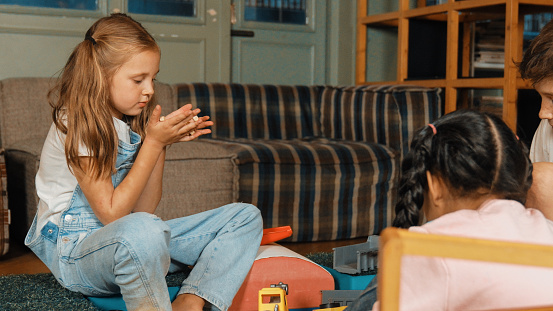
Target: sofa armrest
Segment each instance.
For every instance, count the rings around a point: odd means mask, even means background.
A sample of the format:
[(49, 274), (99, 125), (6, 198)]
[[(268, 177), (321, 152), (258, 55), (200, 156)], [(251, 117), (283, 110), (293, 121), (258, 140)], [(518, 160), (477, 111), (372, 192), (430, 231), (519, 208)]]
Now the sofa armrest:
[(428, 88), (413, 86), (396, 86), (391, 87), (390, 91), (395, 100), (396, 105), (398, 106), (399, 115), (401, 122), (402, 139), (401, 154), (402, 158), (406, 155), (409, 150), (410, 144), (415, 133), (421, 128), (433, 122), (442, 115), (441, 88)]
[(9, 201), (8, 202), (11, 213), (12, 222), (10, 228), (10, 233), (11, 241), (22, 245), (26, 234), (31, 225), (37, 210), (38, 200), (35, 183), (35, 178), (39, 165), (40, 153), (42, 146), (34, 146), (27, 142), (20, 145), (18, 149), (10, 148), (5, 149)]

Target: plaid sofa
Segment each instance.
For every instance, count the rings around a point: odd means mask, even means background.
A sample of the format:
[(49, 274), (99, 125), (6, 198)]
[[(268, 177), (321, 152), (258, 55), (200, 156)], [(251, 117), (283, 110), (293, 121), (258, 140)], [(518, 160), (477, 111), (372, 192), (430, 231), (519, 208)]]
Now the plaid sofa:
[(213, 133), (200, 139), (220, 146), (236, 155), (232, 160), (238, 171), (236, 195), (238, 201), (251, 202), (261, 210), (266, 228), (290, 225), (294, 232), (291, 241), (311, 241), (345, 239), (377, 234), (392, 222), (400, 163), (415, 130), (431, 122), (441, 115), (439, 89), (391, 85), (347, 87), (317, 86), (293, 86), (195, 83), (176, 85), (179, 106), (188, 103), (200, 108), (214, 120)]
[[(156, 214), (163, 219), (171, 219), (197, 213), (236, 201), (249, 202), (259, 207), (264, 217), (265, 227), (290, 225), (294, 232), (291, 241), (313, 241), (351, 238), (376, 234), (391, 223), (401, 158), (407, 150), (413, 131), (437, 118), (441, 114), (439, 90), (391, 85), (350, 87), (253, 85), (204, 83), (184, 84), (157, 83), (155, 96), (164, 116), (188, 102), (199, 108), (215, 122), (212, 135), (191, 142), (175, 144), (168, 148), (163, 179), (163, 195)], [(51, 123), (51, 109), (45, 97), (56, 79), (44, 78), (12, 78), (0, 80), (0, 148), (5, 149), (8, 201), (11, 213), (10, 240), (21, 243), (33, 220), (38, 202), (35, 186), (35, 176), (39, 165), (41, 149)]]

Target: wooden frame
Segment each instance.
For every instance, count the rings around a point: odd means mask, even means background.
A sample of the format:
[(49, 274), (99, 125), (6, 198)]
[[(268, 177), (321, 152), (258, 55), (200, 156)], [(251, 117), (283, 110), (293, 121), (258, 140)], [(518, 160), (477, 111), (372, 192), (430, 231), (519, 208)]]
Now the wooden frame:
[[(413, 255), (439, 257), (503, 263), (553, 268), (553, 246), (488, 240), (419, 233), (397, 228), (385, 228), (380, 237), (378, 283), (378, 297), (381, 311), (399, 310), (399, 298), (401, 267), (401, 258), (406, 255)], [(518, 310), (551, 310), (552, 307), (545, 308), (517, 309)]]

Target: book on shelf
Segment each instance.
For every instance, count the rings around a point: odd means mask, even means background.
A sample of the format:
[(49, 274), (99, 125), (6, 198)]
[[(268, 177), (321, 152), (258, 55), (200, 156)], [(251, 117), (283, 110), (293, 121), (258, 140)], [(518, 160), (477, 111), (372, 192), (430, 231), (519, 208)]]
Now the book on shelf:
[[(502, 18), (497, 20), (488, 20), (475, 22), (473, 30), (474, 32), (473, 69), (488, 70), (503, 70), (505, 61), (504, 57), (505, 33), (505, 22)], [(545, 12), (547, 13), (529, 14), (524, 16), (524, 37), (526, 41), (536, 36), (543, 26), (553, 18), (553, 12)]]
[(488, 51), (482, 50), (475, 53), (475, 61), (478, 62), (495, 63), (499, 63), (503, 64), (505, 56), (504, 55), (504, 51)]
[(474, 61), (473, 64), (474, 69), (480, 69), (494, 71), (499, 70), (503, 70), (504, 68), (504, 63), (494, 63), (479, 61)]
[[(504, 51), (505, 39), (505, 28), (503, 19), (497, 20), (490, 20), (475, 22), (473, 30), (474, 32), (473, 55), (472, 68), (476, 70), (486, 70), (484, 71), (492, 72), (504, 69), (504, 59), (505, 55)], [(483, 72), (479, 71), (479, 75)]]

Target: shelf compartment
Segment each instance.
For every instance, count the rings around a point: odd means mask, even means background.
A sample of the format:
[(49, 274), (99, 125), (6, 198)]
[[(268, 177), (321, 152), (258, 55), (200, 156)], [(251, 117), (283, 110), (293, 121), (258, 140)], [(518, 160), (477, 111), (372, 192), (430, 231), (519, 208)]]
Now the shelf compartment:
[(395, 54), (386, 52), (386, 51), (398, 49), (398, 28), (384, 27), (368, 27), (366, 31), (366, 38), (367, 42), (370, 42), (370, 49), (365, 54), (366, 66), (365, 71), (370, 74), (364, 77), (364, 80), (374, 81), (383, 80), (393, 80), (397, 79), (397, 62), (398, 60)]
[[(409, 21), (408, 42), (408, 60), (417, 60), (407, 62), (407, 71), (406, 80), (441, 79), (445, 79), (446, 75), (447, 41), (447, 22), (445, 21), (422, 19), (412, 19)], [(447, 20), (447, 16), (444, 18)]]

